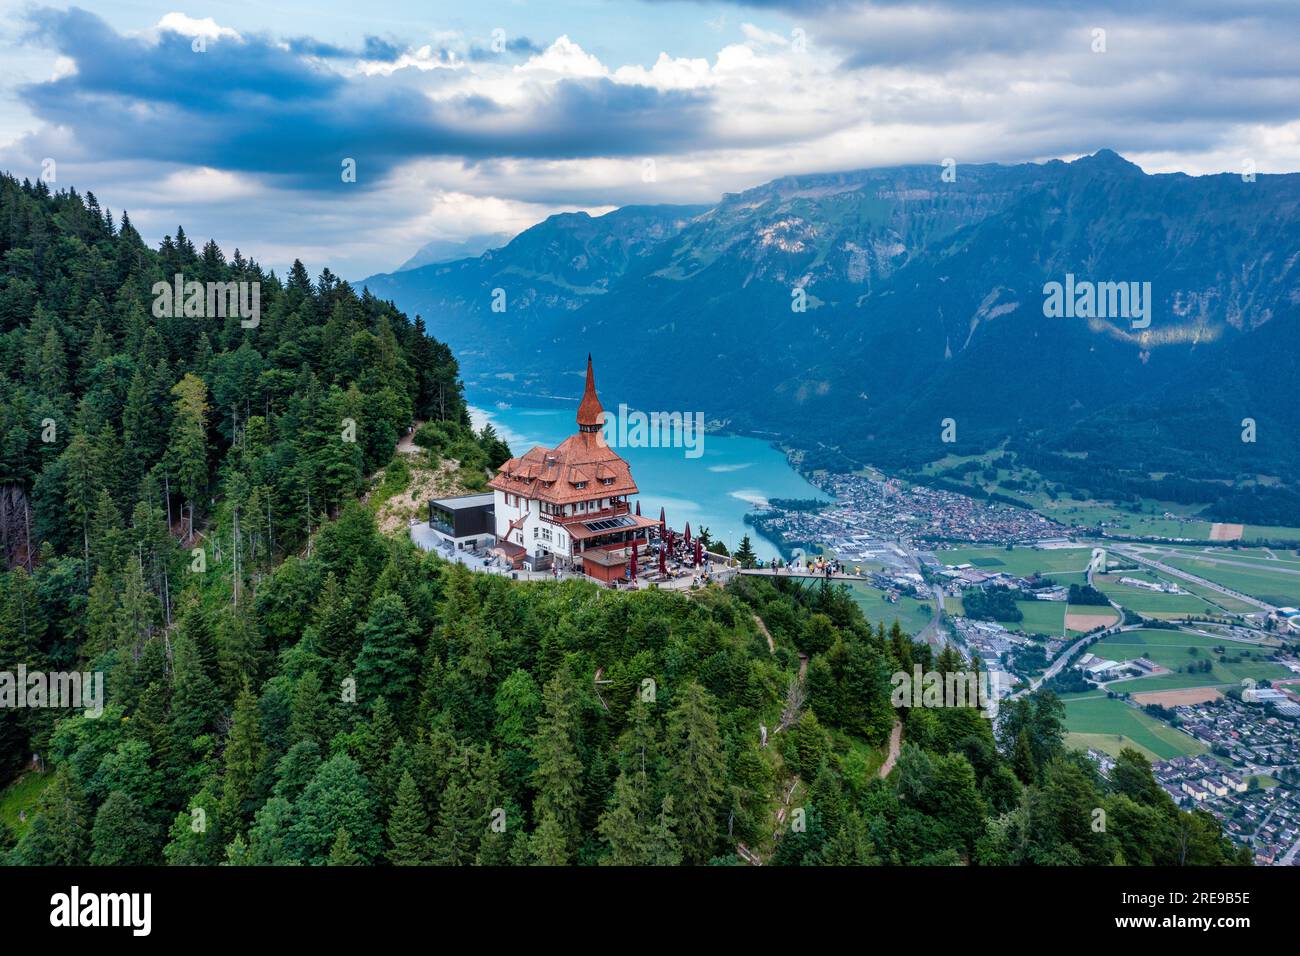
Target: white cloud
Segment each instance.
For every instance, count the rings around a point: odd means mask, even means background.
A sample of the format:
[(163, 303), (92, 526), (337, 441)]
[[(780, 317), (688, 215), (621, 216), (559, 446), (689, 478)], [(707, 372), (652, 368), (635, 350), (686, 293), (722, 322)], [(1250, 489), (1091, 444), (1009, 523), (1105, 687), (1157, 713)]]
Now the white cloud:
[[(1018, 12), (1010, 28), (1005, 11), (942, 8), (930, 5), (870, 7), (832, 6), (803, 18), (810, 44), (802, 52), (789, 35), (760, 21), (733, 27), (710, 57), (662, 50), (652, 62), (610, 62), (590, 52), (587, 34), (564, 34), (520, 64), (508, 57), (476, 59), (463, 32), (430, 34), (392, 62), (360, 60), (344, 71), (352, 83), (405, 83), (449, 110), (470, 96), (500, 109), (467, 108), (464, 120), (489, 136), (535, 120), (566, 81), (592, 79), (706, 98), (705, 129), (657, 156), (654, 182), (643, 180), (642, 157), (617, 155), (577, 159), (432, 157), (399, 164), (383, 182), (341, 197), (276, 188), (274, 179), (205, 168), (167, 172), (144, 182), (108, 169), (59, 127), (47, 127), (26, 148), (24, 171), (46, 154), (60, 157), (60, 179), (92, 187), (117, 208), (129, 204), (134, 218), (170, 232), (179, 217), (194, 235), (242, 233), (265, 244), (252, 252), (269, 261), (300, 238), (304, 257), (321, 248), (336, 271), (354, 276), (393, 267), (431, 237), (453, 239), (495, 232), (514, 233), (557, 211), (649, 202), (705, 202), (783, 175), (956, 158), (959, 163), (1063, 158), (1110, 145), (1151, 171), (1238, 171), (1249, 157), (1262, 173), (1300, 166), (1300, 110), (1294, 109), (1295, 47), (1264, 21), (1234, 22), (1230, 28), (1179, 17), (1110, 12), (1107, 54), (1091, 53), (1088, 17), (1065, 9)], [(155, 28), (208, 39), (240, 37), (215, 21), (168, 13)], [(256, 197), (257, 203), (241, 203), (238, 221), (214, 207)], [(77, 67), (60, 57), (55, 76)]]
[(265, 191), (248, 176), (206, 167), (193, 167), (169, 173), (157, 186), (157, 197), (166, 201), (184, 204), (221, 203), (251, 198)]
[(180, 12), (170, 12), (163, 16), (155, 26), (155, 34), (167, 31), (190, 37), (203, 37), (207, 39), (216, 39), (225, 38), (237, 40), (243, 39), (236, 30), (218, 25), (213, 17), (197, 19)]
[(543, 73), (557, 77), (601, 77), (609, 75), (607, 68), (593, 55), (587, 53), (566, 34), (559, 37), (541, 53), (533, 55), (524, 63), (514, 68), (516, 73), (525, 75)]

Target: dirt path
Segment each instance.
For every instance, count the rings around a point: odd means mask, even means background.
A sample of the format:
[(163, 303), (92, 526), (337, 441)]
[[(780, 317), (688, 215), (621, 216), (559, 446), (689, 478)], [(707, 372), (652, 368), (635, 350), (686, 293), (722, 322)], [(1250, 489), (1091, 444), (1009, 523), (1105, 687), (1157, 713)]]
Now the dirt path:
[(762, 618), (755, 612), (751, 612), (754, 620), (758, 628), (765, 638), (771, 654), (775, 654), (775, 647), (774, 640), (770, 632)]
[(415, 433), (424, 422), (418, 420), (413, 423), (413, 427), (409, 433), (404, 433), (399, 439), (396, 449), (399, 453), (412, 454), (419, 454), (422, 450), (420, 447), (415, 445), (413, 440)]
[(884, 779), (893, 768), (900, 754), (902, 726), (901, 721), (896, 720), (891, 731), (889, 742), (889, 748), (887, 756), (879, 771), (879, 778)]

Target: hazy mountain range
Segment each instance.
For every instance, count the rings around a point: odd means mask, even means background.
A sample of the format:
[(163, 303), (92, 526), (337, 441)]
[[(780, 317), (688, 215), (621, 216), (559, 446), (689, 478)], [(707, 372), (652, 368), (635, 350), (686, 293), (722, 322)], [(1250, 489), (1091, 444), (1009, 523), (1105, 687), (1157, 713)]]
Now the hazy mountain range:
[[(1066, 475), (1121, 494), (1140, 494), (1181, 501), (1214, 502), (1226, 486), (1268, 475), (1258, 489), (1277, 509), (1297, 503), (1287, 486), (1300, 455), (1296, 391), (1300, 175), (1149, 175), (1109, 150), (1069, 163), (955, 166), (910, 166), (783, 178), (705, 206), (635, 206), (594, 218), (582, 213), (553, 216), (480, 256), (365, 279), (372, 292), (424, 317), (430, 330), (455, 348), (468, 379), (517, 396), (555, 395), (577, 399), (586, 352), (595, 355), (602, 396), (645, 408), (701, 410), (736, 429), (772, 436), (809, 452), (810, 463), (844, 468), (869, 462), (897, 468), (1005, 444), (1048, 474)], [(1127, 317), (1045, 316), (1045, 283), (1068, 281), (1150, 283), (1149, 328)], [(941, 421), (955, 419), (958, 443), (941, 443)], [(1245, 418), (1254, 419), (1257, 441), (1241, 441)], [(505, 312), (492, 311), (497, 289), (504, 291)]]

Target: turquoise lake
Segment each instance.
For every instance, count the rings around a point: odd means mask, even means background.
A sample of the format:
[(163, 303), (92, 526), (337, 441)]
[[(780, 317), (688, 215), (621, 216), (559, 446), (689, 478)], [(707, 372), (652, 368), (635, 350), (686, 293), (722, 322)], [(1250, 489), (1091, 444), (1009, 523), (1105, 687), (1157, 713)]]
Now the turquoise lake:
[[(742, 522), (746, 512), (772, 498), (812, 498), (825, 496), (790, 466), (782, 452), (761, 439), (719, 434), (704, 432), (701, 456), (688, 459), (684, 448), (617, 448), (618, 453), (629, 463), (640, 491), (642, 513), (655, 518), (663, 506), (670, 526), (680, 531), (689, 521), (693, 533), (703, 526), (734, 550), (743, 534), (749, 533), (754, 550), (763, 560), (778, 556), (774, 545)], [(574, 407), (530, 408), (492, 401), (467, 389), (473, 423), (477, 430), (488, 420), (517, 456), (537, 445), (554, 446), (577, 430)]]

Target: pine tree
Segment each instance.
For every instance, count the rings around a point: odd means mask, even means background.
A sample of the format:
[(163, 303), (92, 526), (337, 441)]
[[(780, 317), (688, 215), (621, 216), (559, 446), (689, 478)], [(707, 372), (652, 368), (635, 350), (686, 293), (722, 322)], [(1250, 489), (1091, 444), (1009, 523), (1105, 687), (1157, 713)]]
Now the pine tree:
[(430, 861), (430, 843), (428, 833), (428, 820), (424, 805), (414, 779), (409, 772), (404, 772), (398, 785), (396, 800), (388, 825), (387, 832), (390, 848), (387, 855), (390, 863), (399, 866), (425, 865)]
[(1015, 747), (1012, 757), (1012, 769), (1021, 782), (1028, 784), (1035, 782), (1037, 774), (1033, 758), (1028, 729), (1023, 727), (1015, 741)]
[(204, 667), (203, 652), (195, 634), (196, 629), (181, 627), (173, 641), (174, 693), (170, 718), (174, 744), (179, 751), (186, 752), (196, 737), (214, 730), (222, 710), (222, 704), (218, 689)]
[(579, 726), (576, 710), (577, 691), (571, 676), (562, 668), (546, 686), (543, 693), (544, 712), (539, 719), (533, 745), (533, 757), (538, 762), (532, 778), (538, 789), (535, 811), (539, 819), (551, 818), (564, 836), (566, 850), (577, 842), (578, 812), (582, 804), (581, 795), (583, 768), (577, 749)]
[(679, 702), (669, 714), (668, 744), (670, 793), (680, 821), (678, 831), (683, 843), (684, 856), (692, 863), (703, 863), (711, 857), (718, 837), (716, 816), (724, 788), (726, 760), (711, 698), (698, 684), (687, 684)]
[(332, 845), (327, 860), (327, 865), (332, 867), (337, 866), (363, 866), (365, 862), (361, 857), (352, 847), (350, 835), (346, 829), (340, 828)]
[(177, 487), (188, 505), (189, 515), (188, 530), (193, 533), (195, 504), (202, 496), (208, 487), (207, 432), (207, 387), (201, 378), (187, 373), (171, 390), (176, 399), (172, 431), (168, 447), (169, 468), (177, 476)]
[(647, 832), (645, 778), (643, 773), (630, 774), (625, 771), (620, 773), (616, 781), (612, 806), (601, 816), (597, 829), (600, 836), (609, 847), (609, 853), (601, 859), (601, 864), (629, 866), (647, 863), (649, 841)]
[(414, 684), (417, 660), (417, 653), (413, 643), (413, 630), (404, 602), (397, 594), (386, 594), (375, 601), (362, 631), (362, 646), (356, 662), (357, 699), (370, 702), (383, 695), (400, 713), (409, 700)]
[(219, 801), (210, 786), (205, 786), (189, 803), (187, 808), (177, 813), (169, 832), (169, 841), (164, 849), (164, 857), (167, 864), (173, 866), (206, 866), (217, 865), (221, 860), (223, 854), (221, 829), (219, 823)]
[(290, 728), (290, 738), (293, 742), (310, 741), (323, 746), (328, 740), (329, 711), (328, 700), (320, 679), (315, 671), (308, 671), (295, 683)]
[(682, 860), (680, 848), (675, 832), (677, 822), (673, 814), (673, 803), (671, 795), (664, 795), (660, 810), (650, 831), (646, 857), (646, 864), (656, 866), (679, 866)]
[(568, 864), (570, 857), (568, 842), (564, 826), (553, 812), (549, 812), (544, 815), (531, 840), (531, 851), (534, 864), (542, 866), (563, 866)]
[(749, 535), (745, 534), (742, 538), (740, 545), (735, 553), (735, 557), (742, 568), (753, 568), (757, 562), (757, 557), (753, 549)]
[(92, 443), (84, 432), (78, 431), (72, 438), (60, 459), (65, 477), (65, 510), (81, 533), (83, 541), (83, 554), (88, 571), (90, 566), (90, 524), (101, 485), (94, 459)]
[(473, 796), (464, 779), (467, 772), (462, 758), (458, 763), (441, 795), (433, 838), (433, 863), (446, 866), (463, 865), (472, 861), (477, 850), (481, 828), (481, 824), (473, 802)]
[(92, 866), (143, 866), (154, 862), (157, 837), (156, 827), (147, 822), (141, 807), (127, 794), (115, 790), (110, 793), (97, 812), (92, 833), (93, 847), (89, 861)]
[(225, 749), (222, 800), (222, 819), (227, 821), (232, 832), (243, 832), (255, 797), (254, 785), (263, 767), (265, 754), (260, 728), (260, 718), (256, 699), (246, 683), (235, 702), (230, 735)]

